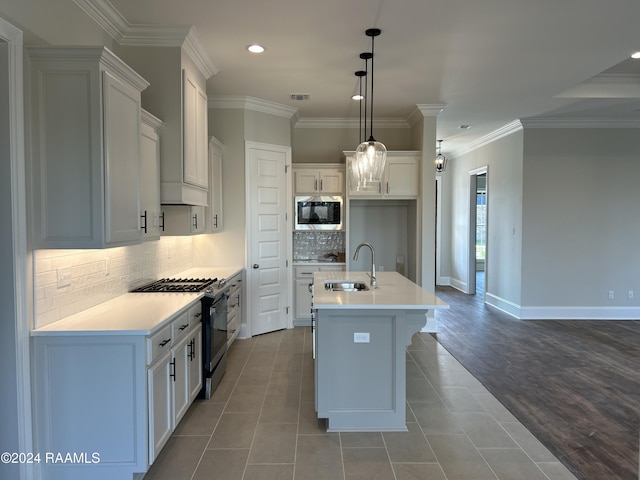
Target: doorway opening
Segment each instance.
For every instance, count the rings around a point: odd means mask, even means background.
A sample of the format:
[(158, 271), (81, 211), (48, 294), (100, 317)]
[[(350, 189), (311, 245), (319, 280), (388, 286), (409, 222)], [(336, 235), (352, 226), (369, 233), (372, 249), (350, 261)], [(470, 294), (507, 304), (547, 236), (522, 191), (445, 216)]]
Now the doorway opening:
[(488, 170), (486, 166), (469, 172), (469, 219), (468, 284), (467, 294), (485, 295), (487, 288), (487, 280), (488, 260), (487, 256), (488, 248), (487, 240), (488, 222)]

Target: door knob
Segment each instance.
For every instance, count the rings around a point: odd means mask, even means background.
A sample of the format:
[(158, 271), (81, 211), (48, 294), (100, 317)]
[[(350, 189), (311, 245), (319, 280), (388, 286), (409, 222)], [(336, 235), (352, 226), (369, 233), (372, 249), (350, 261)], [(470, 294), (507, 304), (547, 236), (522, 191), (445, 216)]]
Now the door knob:
[(253, 264), (252, 267), (253, 269), (257, 269), (259, 268), (259, 264)]

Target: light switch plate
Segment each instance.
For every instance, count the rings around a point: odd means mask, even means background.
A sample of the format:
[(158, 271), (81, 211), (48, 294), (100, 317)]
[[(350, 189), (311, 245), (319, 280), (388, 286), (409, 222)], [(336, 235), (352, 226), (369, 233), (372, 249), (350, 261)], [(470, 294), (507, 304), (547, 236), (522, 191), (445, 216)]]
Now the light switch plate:
[(57, 269), (56, 274), (57, 272), (57, 288), (63, 288), (71, 285), (71, 267), (62, 267)]

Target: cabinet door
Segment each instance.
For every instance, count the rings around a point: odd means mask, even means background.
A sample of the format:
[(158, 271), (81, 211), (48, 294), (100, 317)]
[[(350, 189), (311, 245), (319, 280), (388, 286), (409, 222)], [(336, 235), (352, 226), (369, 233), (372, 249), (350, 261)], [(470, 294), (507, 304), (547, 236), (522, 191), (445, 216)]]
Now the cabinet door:
[(141, 116), (140, 93), (133, 87), (125, 84), (107, 72), (103, 72), (104, 151), (105, 197), (105, 240), (106, 244), (131, 242), (141, 239), (139, 187), (140, 175), (140, 128)]
[(322, 169), (319, 173), (320, 182), (319, 189), (321, 192), (329, 194), (340, 194), (344, 193), (344, 175), (342, 171), (334, 169)]
[(143, 112), (143, 122), (141, 127), (140, 162), (141, 169), (140, 188), (141, 214), (141, 225), (143, 240), (154, 240), (160, 238), (160, 160), (159, 139), (156, 128), (151, 123), (151, 116)]
[(208, 219), (211, 232), (220, 232), (223, 228), (223, 224), (222, 191), (223, 187), (222, 178), (222, 145), (217, 142), (215, 138), (211, 137), (209, 144), (210, 172), (210, 183), (209, 210)]
[(309, 284), (313, 281), (311, 277), (307, 279), (296, 279), (295, 302), (295, 317), (299, 319), (310, 319), (311, 315), (310, 311), (311, 307), (311, 294), (309, 291)]
[(148, 394), (149, 450), (149, 465), (151, 465), (163, 447), (170, 437), (173, 430), (172, 385), (172, 380), (170, 376), (172, 368), (171, 352), (166, 352), (153, 366), (148, 369)]
[(189, 378), (188, 382), (190, 391), (189, 398), (190, 404), (197, 397), (202, 387), (202, 360), (201, 356), (202, 350), (202, 328), (201, 324), (197, 324), (196, 328), (191, 330), (189, 337), (191, 346), (188, 352), (189, 354), (189, 364), (188, 368), (189, 374)]
[(414, 198), (418, 196), (418, 165), (415, 158), (396, 158), (387, 160), (386, 171), (386, 176), (383, 195), (390, 197)]
[(189, 386), (190, 370), (190, 363), (189, 359), (191, 350), (190, 346), (191, 336), (185, 336), (172, 348), (173, 356), (173, 373), (172, 377), (173, 389), (173, 410), (174, 426), (176, 426), (185, 414), (190, 404), (190, 391)]
[(195, 79), (189, 76), (187, 70), (183, 70), (183, 172), (184, 182), (193, 185), (207, 189), (208, 184), (207, 127), (207, 100), (206, 93), (201, 90)]
[(319, 180), (317, 171), (308, 169), (299, 169), (294, 171), (294, 190), (296, 194), (315, 193), (319, 191)]

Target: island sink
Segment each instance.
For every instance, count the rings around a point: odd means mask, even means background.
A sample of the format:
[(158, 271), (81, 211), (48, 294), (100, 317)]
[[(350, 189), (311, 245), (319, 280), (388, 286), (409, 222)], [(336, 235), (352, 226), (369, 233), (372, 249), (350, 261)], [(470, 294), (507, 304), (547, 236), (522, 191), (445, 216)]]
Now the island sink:
[(362, 291), (366, 291), (370, 289), (364, 282), (360, 282), (347, 280), (333, 280), (331, 281), (327, 281), (324, 283), (325, 287), (325, 290), (332, 291), (351, 292)]

